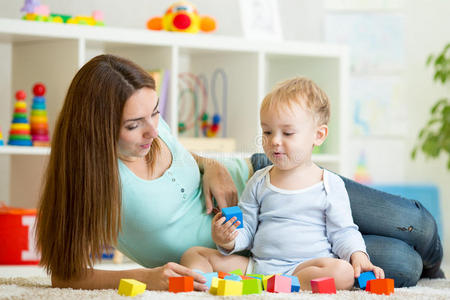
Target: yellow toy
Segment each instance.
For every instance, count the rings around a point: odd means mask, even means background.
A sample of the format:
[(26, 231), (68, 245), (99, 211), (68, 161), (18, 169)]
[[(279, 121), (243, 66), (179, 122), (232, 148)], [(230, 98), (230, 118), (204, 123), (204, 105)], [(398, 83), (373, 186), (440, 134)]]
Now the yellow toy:
[(216, 21), (211, 16), (200, 16), (197, 11), (196, 7), (187, 1), (179, 1), (170, 6), (162, 17), (154, 17), (148, 20), (147, 24), (147, 28), (151, 30), (161, 30), (182, 32), (191, 33), (198, 33), (200, 30), (204, 32), (213, 32), (216, 28)]
[(143, 283), (139, 281), (132, 279), (121, 279), (119, 284), (118, 293), (119, 294), (123, 296), (131, 296), (133, 297), (144, 292), (146, 288), (146, 284)]

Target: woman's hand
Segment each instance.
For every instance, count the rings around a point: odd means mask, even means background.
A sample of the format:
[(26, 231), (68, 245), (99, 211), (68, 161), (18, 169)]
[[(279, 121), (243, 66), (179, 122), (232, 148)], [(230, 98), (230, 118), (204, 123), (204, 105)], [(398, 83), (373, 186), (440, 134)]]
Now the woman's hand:
[(231, 218), (228, 222), (224, 223), (226, 219), (221, 213), (217, 213), (214, 217), (211, 224), (212, 238), (215, 243), (226, 250), (229, 251), (233, 250), (235, 245), (235, 239), (238, 234), (237, 228), (240, 224), (236, 217)]
[(238, 196), (236, 188), (231, 176), (226, 168), (221, 164), (215, 160), (206, 158), (193, 154), (193, 156), (196, 160), (200, 168), (203, 172), (203, 192), (205, 197), (206, 213), (209, 214), (213, 211), (213, 196), (215, 199), (219, 209), (226, 207), (237, 205)]
[(194, 278), (194, 291), (207, 291), (208, 287), (204, 284), (206, 281), (204, 277), (188, 268), (173, 262), (170, 262), (160, 267), (158, 267), (151, 269), (145, 269), (145, 283), (147, 284), (147, 288), (151, 290), (163, 290), (167, 291), (169, 286), (169, 277), (189, 276)]
[(360, 276), (361, 272), (373, 271), (377, 279), (383, 279), (385, 276), (383, 269), (373, 265), (370, 261), (368, 257), (364, 252), (358, 251), (353, 253), (352, 252), (351, 258), (350, 260), (354, 270), (354, 277), (357, 278)]

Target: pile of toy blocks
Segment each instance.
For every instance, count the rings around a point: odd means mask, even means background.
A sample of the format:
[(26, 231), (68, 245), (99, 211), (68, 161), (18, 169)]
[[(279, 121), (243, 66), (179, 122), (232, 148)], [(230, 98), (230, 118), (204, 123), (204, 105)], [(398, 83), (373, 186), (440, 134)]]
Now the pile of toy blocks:
[(376, 294), (383, 295), (381, 294), (389, 295), (394, 292), (394, 279), (387, 278), (385, 279), (377, 279), (372, 271), (366, 272), (360, 274), (358, 278), (358, 283), (360, 288), (368, 292)]
[[(223, 272), (204, 273), (197, 270), (196, 271), (206, 278), (207, 282), (205, 283), (209, 288), (209, 292), (214, 295), (226, 296), (233, 295), (238, 295), (259, 294), (264, 290), (274, 293), (283, 293), (298, 292), (300, 289), (300, 284), (297, 277), (293, 276), (270, 275), (248, 274), (244, 276), (241, 270), (238, 269), (229, 273)], [(188, 276), (184, 277), (173, 277), (169, 278), (169, 292), (173, 292), (176, 293), (193, 291), (193, 278)]]
[[(207, 285), (211, 294), (221, 296), (234, 296), (254, 294), (260, 294), (264, 290), (271, 293), (288, 293), (300, 291), (300, 284), (297, 276), (277, 275), (247, 274), (244, 276), (241, 270), (238, 269), (229, 273), (223, 272), (218, 272), (204, 273), (198, 270), (195, 271), (205, 277), (207, 281), (204, 285)], [(394, 292), (394, 279), (376, 279), (373, 272), (363, 272), (358, 279), (359, 287), (371, 293), (382, 295), (382, 294), (389, 295)], [(182, 277), (169, 277), (169, 292), (177, 293), (194, 291), (194, 281), (193, 277), (187, 276)], [(146, 288), (145, 284), (133, 279), (121, 279), (118, 291), (119, 294), (125, 296), (135, 296), (144, 292)], [(324, 277), (311, 280), (312, 293), (331, 294), (336, 294), (335, 282), (333, 277)]]

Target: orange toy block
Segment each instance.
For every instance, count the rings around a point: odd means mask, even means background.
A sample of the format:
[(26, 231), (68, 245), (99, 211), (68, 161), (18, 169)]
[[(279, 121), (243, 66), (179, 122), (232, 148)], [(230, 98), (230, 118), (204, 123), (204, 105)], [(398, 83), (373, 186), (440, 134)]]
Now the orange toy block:
[(225, 279), (223, 278), (232, 274), (225, 272), (219, 272), (221, 271), (217, 272), (218, 273), (218, 277), (221, 279)]
[(193, 277), (185, 276), (183, 277), (169, 277), (169, 292), (177, 293), (182, 292), (189, 292), (193, 291)]
[(381, 295), (383, 294), (388, 295), (392, 293), (394, 293), (394, 279), (375, 279), (368, 281), (366, 287), (366, 291), (368, 291), (375, 294)]
[(330, 277), (321, 277), (323, 278), (319, 278), (311, 280), (311, 284), (312, 292), (314, 293), (335, 294), (336, 294), (336, 291), (334, 278)]

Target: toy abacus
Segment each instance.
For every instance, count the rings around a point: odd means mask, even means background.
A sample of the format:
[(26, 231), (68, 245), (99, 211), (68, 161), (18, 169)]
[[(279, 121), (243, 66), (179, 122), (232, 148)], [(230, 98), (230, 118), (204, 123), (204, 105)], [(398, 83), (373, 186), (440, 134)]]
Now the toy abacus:
[(33, 146), (49, 147), (50, 143), (48, 127), (48, 122), (46, 106), (46, 100), (44, 96), (46, 91), (45, 86), (41, 83), (36, 83), (33, 88), (33, 94), (34, 94), (30, 120), (31, 126), (31, 131)]
[(18, 90), (15, 95), (16, 101), (14, 105), (14, 109), (13, 118), (9, 135), (8, 145), (17, 146), (32, 146), (32, 143), (30, 131), (30, 125), (27, 118), (27, 109), (25, 99), (27, 94), (22, 90)]
[[(226, 137), (226, 116), (227, 80), (225, 72), (221, 69), (216, 69), (213, 74), (211, 80), (211, 96), (214, 112), (211, 120), (208, 114), (208, 80), (204, 74), (196, 75), (189, 73), (183, 73), (179, 74), (180, 82), (180, 87), (179, 102), (180, 100), (178, 132), (182, 133), (194, 128), (194, 136), (197, 137), (200, 135), (200, 128), (204, 137), (216, 137), (221, 127), (223, 137)], [(222, 116), (219, 112), (219, 105), (216, 93), (217, 77), (222, 76)], [(187, 101), (191, 99), (190, 109), (186, 109)], [(222, 126), (219, 125), (222, 121)]]

